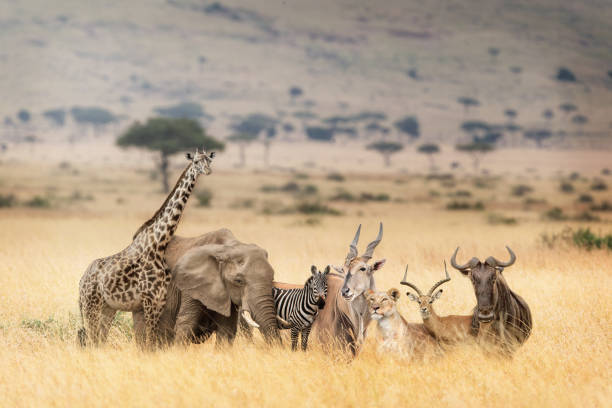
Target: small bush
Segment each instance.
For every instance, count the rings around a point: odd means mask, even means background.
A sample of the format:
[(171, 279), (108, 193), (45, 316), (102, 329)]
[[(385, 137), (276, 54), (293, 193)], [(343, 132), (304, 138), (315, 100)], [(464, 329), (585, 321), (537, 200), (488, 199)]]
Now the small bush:
[(604, 181), (600, 180), (595, 180), (591, 186), (591, 190), (594, 191), (604, 191), (608, 189), (608, 187), (606, 183)]
[(572, 241), (577, 247), (586, 249), (591, 250), (595, 248), (600, 249), (608, 248), (608, 250), (612, 250), (612, 234), (608, 234), (604, 236), (600, 236), (595, 234), (596, 233), (591, 232), (589, 228), (584, 229), (582, 228), (575, 231), (572, 235)]
[(574, 187), (571, 183), (567, 182), (562, 182), (560, 185), (560, 191), (561, 191), (565, 193), (572, 193), (575, 191)]
[(287, 192), (292, 192), (290, 193), (298, 192), (300, 189), (299, 185), (297, 183), (293, 182), (289, 182), (287, 183), (281, 187), (280, 186), (280, 191)]
[(558, 207), (554, 207), (546, 212), (544, 215), (544, 219), (545, 218), (552, 221), (560, 221), (567, 220), (568, 217), (564, 214), (562, 209)]
[(304, 194), (317, 194), (318, 192), (319, 191), (317, 186), (312, 184), (309, 184), (305, 186), (304, 187), (302, 191)]
[(581, 194), (578, 199), (578, 202), (583, 203), (591, 203), (594, 201), (592, 196), (589, 194)]
[(203, 189), (196, 194), (196, 197), (198, 202), (198, 206), (205, 207), (210, 207), (211, 201), (213, 197), (213, 193), (211, 190), (207, 189)]
[(233, 201), (233, 202), (229, 204), (229, 208), (234, 209), (249, 209), (254, 207), (255, 205), (255, 200), (251, 198), (238, 198)]
[(30, 200), (25, 202), (24, 204), (29, 207), (36, 208), (49, 208), (51, 207), (51, 203), (48, 198), (43, 197), (39, 196), (35, 196)]
[(430, 190), (429, 192), (429, 196), (432, 197), (438, 197), (442, 194), (436, 190)]
[(524, 200), (524, 204), (527, 206), (534, 205), (543, 205), (547, 204), (547, 200), (543, 199), (539, 199), (530, 197)]
[(485, 178), (476, 178), (474, 181), (474, 185), (476, 188), (483, 189), (493, 189), (494, 185), (493, 180), (492, 180)]
[(327, 179), (333, 181), (339, 182), (343, 182), (345, 181), (345, 177), (342, 174), (335, 172), (327, 175)]
[(571, 181), (575, 181), (579, 180), (580, 176), (581, 175), (577, 172), (572, 172), (569, 177), (569, 178)]
[(489, 214), (487, 219), (489, 224), (494, 225), (515, 225), (518, 223), (516, 218), (512, 217), (508, 217), (501, 214), (497, 214), (493, 213)]
[(606, 168), (605, 168), (601, 170), (601, 174), (606, 176), (612, 174), (612, 171), (610, 169)]
[(357, 198), (351, 193), (350, 192), (343, 189), (339, 189), (336, 194), (329, 199), (333, 201), (338, 201), (353, 202), (357, 201)]
[(472, 195), (472, 193), (470, 191), (466, 190), (458, 190), (451, 194), (451, 196), (460, 197), (471, 197)]
[(485, 206), (482, 202), (478, 201), (473, 204), (469, 203), (470, 202), (458, 201), (451, 201), (451, 202), (447, 204), (446, 209), (449, 210), (484, 210)]
[(296, 205), (296, 209), (298, 213), (310, 215), (314, 214), (331, 215), (337, 216), (342, 214), (341, 212), (333, 208), (329, 207), (324, 204), (317, 202), (312, 202), (304, 201)]
[(262, 213), (266, 215), (282, 215), (294, 213), (295, 209), (286, 206), (279, 200), (268, 200), (264, 202), (262, 208)]
[(309, 177), (309, 175), (305, 173), (295, 173), (294, 177), (297, 179), (308, 179)]
[(5, 194), (0, 194), (0, 208), (7, 207), (11, 207), (15, 206), (17, 202), (16, 198), (13, 194), (3, 195)]
[(516, 185), (512, 187), (511, 195), (518, 197), (521, 197), (532, 192), (533, 192), (533, 188), (531, 186), (520, 184), (521, 185)]
[(367, 192), (362, 192), (360, 196), (360, 199), (364, 201), (372, 201), (385, 202), (390, 200), (390, 196), (386, 193), (374, 194)]
[(264, 193), (271, 193), (276, 192), (279, 190), (277, 186), (266, 184), (267, 185), (263, 185), (260, 187), (260, 191)]
[(612, 211), (612, 203), (609, 202), (605, 200), (599, 205), (597, 205), (595, 204), (590, 207), (591, 211)]
[(591, 222), (598, 222), (601, 220), (599, 216), (593, 214), (587, 211), (585, 211), (572, 218), (576, 221)]

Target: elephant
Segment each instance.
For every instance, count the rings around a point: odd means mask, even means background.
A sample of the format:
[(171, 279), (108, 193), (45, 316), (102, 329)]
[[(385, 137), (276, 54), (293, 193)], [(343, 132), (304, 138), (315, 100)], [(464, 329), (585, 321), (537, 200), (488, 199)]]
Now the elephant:
[[(196, 237), (186, 238), (175, 236), (169, 243), (165, 253), (165, 259), (172, 273), (172, 278), (158, 328), (159, 342), (167, 344), (176, 343), (203, 342), (216, 332), (217, 344), (224, 343), (231, 344), (234, 340), (239, 322), (239, 312), (250, 325), (258, 327), (265, 339), (271, 343), (280, 341), (273, 297), (273, 288), (274, 271), (268, 260), (268, 255), (265, 250), (254, 244), (246, 244), (237, 240), (229, 229), (221, 229)], [(138, 343), (144, 342), (144, 316), (142, 311), (133, 312), (135, 336)]]

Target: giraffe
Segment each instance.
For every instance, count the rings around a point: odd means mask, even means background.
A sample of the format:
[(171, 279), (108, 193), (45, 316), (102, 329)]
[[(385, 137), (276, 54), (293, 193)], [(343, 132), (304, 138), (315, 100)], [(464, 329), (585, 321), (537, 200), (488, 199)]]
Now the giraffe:
[(152, 217), (141, 226), (134, 235), (132, 243), (120, 252), (108, 257), (93, 260), (79, 282), (79, 304), (83, 325), (78, 334), (80, 344), (84, 347), (88, 341), (95, 345), (105, 342), (111, 324), (117, 311), (143, 311), (145, 323), (145, 336), (144, 345), (153, 346), (156, 336), (159, 319), (164, 306), (171, 275), (164, 258), (165, 250), (177, 227), (186, 203), (200, 174), (210, 175), (214, 151), (209, 155), (203, 150), (200, 154), (197, 149), (194, 155), (187, 153), (186, 157), (190, 162), (163, 204)]

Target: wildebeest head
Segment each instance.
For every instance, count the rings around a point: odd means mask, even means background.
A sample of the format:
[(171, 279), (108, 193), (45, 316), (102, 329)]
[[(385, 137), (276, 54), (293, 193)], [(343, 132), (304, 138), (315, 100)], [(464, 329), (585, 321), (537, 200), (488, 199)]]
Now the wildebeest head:
[(511, 266), (515, 262), (516, 257), (513, 251), (507, 245), (506, 247), (510, 255), (510, 260), (506, 262), (502, 262), (491, 256), (482, 263), (478, 258), (474, 257), (465, 264), (461, 265), (457, 264), (456, 257), (459, 248), (456, 249), (451, 259), (451, 265), (458, 270), (464, 275), (469, 277), (473, 285), (477, 301), (477, 317), (479, 322), (484, 323), (491, 322), (495, 316), (495, 308), (497, 304), (499, 296), (498, 288), (496, 284), (498, 279), (504, 279), (500, 276), (505, 267)]
[(341, 290), (341, 294), (345, 300), (350, 301), (363, 294), (366, 290), (370, 289), (375, 290), (373, 275), (375, 271), (381, 269), (386, 261), (385, 259), (378, 260), (369, 266), (368, 261), (372, 258), (374, 250), (381, 240), (383, 232), (383, 226), (380, 222), (379, 232), (377, 238), (368, 245), (366, 251), (359, 257), (357, 247), (361, 226), (360, 224), (351, 245), (343, 267), (334, 266), (334, 269), (345, 276), (344, 283)]

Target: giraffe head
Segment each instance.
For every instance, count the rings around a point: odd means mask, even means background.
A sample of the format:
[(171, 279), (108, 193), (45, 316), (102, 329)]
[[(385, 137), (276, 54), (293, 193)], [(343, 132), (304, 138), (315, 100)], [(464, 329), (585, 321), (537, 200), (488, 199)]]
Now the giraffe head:
[(211, 166), (212, 160), (215, 156), (215, 152), (212, 152), (208, 155), (204, 149), (201, 153), (196, 148), (195, 154), (187, 153), (186, 158), (192, 162), (194, 167), (199, 174), (203, 174), (208, 175), (212, 172)]

